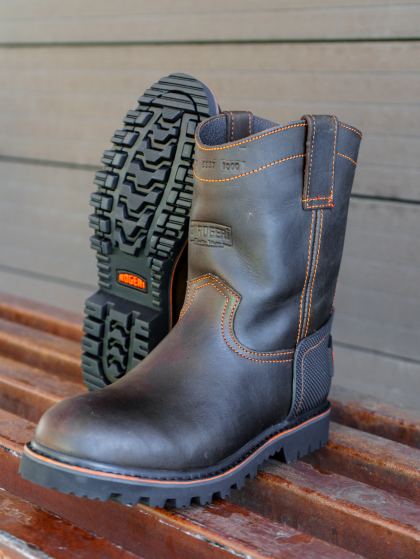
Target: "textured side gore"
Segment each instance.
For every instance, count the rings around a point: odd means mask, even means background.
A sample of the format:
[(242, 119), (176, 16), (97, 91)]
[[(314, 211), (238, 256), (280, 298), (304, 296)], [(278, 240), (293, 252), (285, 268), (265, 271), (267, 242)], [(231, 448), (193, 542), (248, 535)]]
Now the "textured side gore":
[[(209, 102), (213, 107), (215, 100), (209, 98), (204, 85), (190, 76), (183, 74), (171, 74), (154, 85), (141, 96), (136, 110), (129, 110), (124, 120), (124, 129), (116, 130), (111, 140), (115, 148), (105, 151), (102, 160), (105, 167), (96, 173), (94, 183), (99, 187), (91, 196), (90, 204), (95, 208), (89, 219), (89, 224), (94, 230), (90, 245), (97, 253), (99, 291), (86, 300), (84, 328), (82, 367), (86, 385), (92, 390), (104, 387), (122, 376), (143, 359), (169, 331), (172, 322), (170, 289), (175, 266), (186, 241), (192, 197), (193, 176), (192, 167), (195, 146), (194, 135), (197, 124), (209, 116)], [(120, 274), (126, 274), (126, 278), (142, 278), (130, 286), (130, 279), (124, 280)]]

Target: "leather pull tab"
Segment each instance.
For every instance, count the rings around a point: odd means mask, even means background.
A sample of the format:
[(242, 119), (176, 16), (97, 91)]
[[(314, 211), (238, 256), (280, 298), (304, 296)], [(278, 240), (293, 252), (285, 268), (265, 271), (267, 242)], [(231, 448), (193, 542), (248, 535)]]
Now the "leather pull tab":
[(338, 122), (336, 117), (332, 115), (303, 115), (302, 120), (307, 120), (308, 128), (306, 147), (306, 164), (304, 176), (304, 181), (302, 201), (304, 210), (321, 209), (332, 209), (334, 206), (334, 189), (335, 167)]
[(239, 140), (254, 134), (254, 118), (252, 113), (248, 111), (224, 111), (226, 118), (226, 141), (230, 142)]

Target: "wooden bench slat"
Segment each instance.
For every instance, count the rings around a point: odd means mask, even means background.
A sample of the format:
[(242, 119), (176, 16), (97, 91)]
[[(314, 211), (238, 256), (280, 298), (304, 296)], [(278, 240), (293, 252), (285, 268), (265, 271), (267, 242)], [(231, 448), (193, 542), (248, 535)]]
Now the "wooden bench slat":
[(1, 491), (0, 496), (0, 557), (9, 558), (21, 558), (46, 559), (50, 557), (57, 559), (133, 559), (137, 556), (109, 542), (105, 539), (83, 530), (70, 522), (40, 508), (6, 491)]
[(264, 466), (255, 480), (247, 483), (244, 489), (233, 492), (229, 500), (271, 519), (286, 524), (339, 546), (372, 559), (398, 559), (420, 556), (420, 505), (373, 487), (321, 469), (300, 461), (287, 465), (270, 459)]
[(83, 316), (77, 313), (75, 313), (28, 299), (0, 292), (0, 318), (21, 324), (27, 326), (80, 343), (83, 334), (82, 329)]
[[(0, 408), (0, 447), (4, 449), (7, 452), (11, 451), (20, 457), (23, 453), (23, 446), (32, 439), (35, 433), (36, 424)], [(0, 476), (3, 465), (0, 460)], [(0, 481), (0, 487), (4, 487), (1, 483)]]
[(171, 559), (175, 557), (194, 559), (201, 557), (220, 559), (235, 556), (265, 559), (268, 553), (274, 558), (297, 559), (317, 559), (321, 557), (327, 559), (353, 559), (359, 556), (295, 529), (266, 518), (235, 505), (219, 500), (205, 507), (197, 506), (179, 510), (154, 509), (141, 505), (135, 507), (125, 506), (115, 501), (102, 502), (62, 494), (54, 490), (44, 489), (25, 480), (18, 475), (20, 456), (7, 452), (3, 445), (0, 449), (0, 485), (7, 490), (65, 518), (83, 528), (105, 538), (111, 542), (146, 558)]
[(6, 357), (41, 369), (46, 372), (52, 373), (66, 380), (82, 383), (80, 358), (81, 352), (80, 344), (48, 333), (2, 319), (0, 319), (0, 354)]
[(333, 386), (329, 398), (332, 405), (332, 420), (338, 423), (410, 446), (420, 449), (420, 410), (397, 404), (385, 402), (377, 398), (339, 387)]
[(420, 502), (420, 450), (332, 422), (330, 428), (330, 434), (329, 441), (326, 446), (305, 457), (303, 461), (375, 487), (405, 498)]
[(53, 405), (64, 399), (83, 393), (87, 390), (84, 386), (64, 380), (33, 367), (0, 356), (0, 408), (20, 416), (32, 422), (38, 422), (41, 416)]

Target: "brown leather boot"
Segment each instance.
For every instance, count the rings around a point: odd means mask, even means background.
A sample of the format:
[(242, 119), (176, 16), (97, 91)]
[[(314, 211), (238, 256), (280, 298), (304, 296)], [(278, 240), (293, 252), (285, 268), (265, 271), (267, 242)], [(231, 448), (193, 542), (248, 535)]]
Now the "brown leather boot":
[(258, 465), (277, 452), (287, 463), (327, 442), (330, 408), (327, 398), (333, 373), (331, 331), (334, 296), (343, 247), (349, 199), (361, 137), (360, 132), (329, 115), (306, 115), (300, 120), (281, 126), (242, 112), (218, 115), (200, 124), (196, 136), (195, 186), (189, 237), (189, 281), (186, 299), (178, 324), (150, 355), (122, 379), (103, 390), (74, 397), (51, 408), (40, 421), (33, 441), (26, 446), (20, 472), (27, 480), (68, 493), (105, 500), (117, 496), (125, 503), (172, 504), (187, 506), (193, 498), (204, 504), (214, 496), (225, 497), (233, 486), (242, 487), (245, 477), (256, 475)]

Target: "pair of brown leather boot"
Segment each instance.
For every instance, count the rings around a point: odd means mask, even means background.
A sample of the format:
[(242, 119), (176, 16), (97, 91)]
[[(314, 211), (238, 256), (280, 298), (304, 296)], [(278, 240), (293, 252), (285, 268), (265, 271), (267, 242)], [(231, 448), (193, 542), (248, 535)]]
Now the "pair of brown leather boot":
[(34, 440), (26, 446), (19, 473), (35, 483), (67, 493), (105, 500), (113, 497), (132, 504), (188, 506), (192, 500), (205, 504), (215, 496), (226, 497), (232, 486), (240, 488), (264, 460), (273, 455), (289, 462), (327, 443), (330, 407), (327, 398), (333, 373), (331, 326), (335, 291), (343, 247), (349, 200), (362, 133), (329, 115), (308, 115), (282, 126), (243, 111), (221, 112), (211, 90), (190, 76), (175, 74), (161, 80), (141, 97), (136, 111), (128, 111), (124, 129), (114, 134), (115, 149), (104, 153), (105, 168), (95, 175), (99, 190), (91, 196), (95, 211), (90, 220), (96, 230), (91, 242), (97, 251), (100, 290), (86, 302), (83, 372), (90, 392), (55, 405), (41, 418)]

